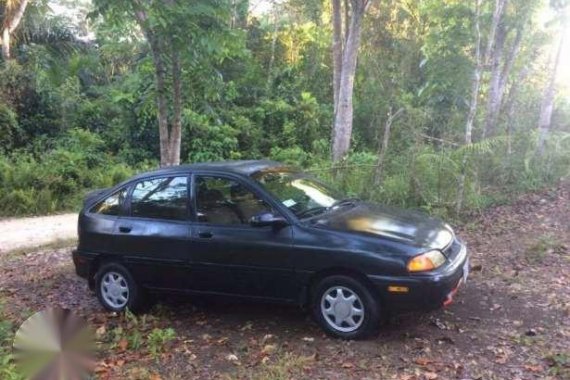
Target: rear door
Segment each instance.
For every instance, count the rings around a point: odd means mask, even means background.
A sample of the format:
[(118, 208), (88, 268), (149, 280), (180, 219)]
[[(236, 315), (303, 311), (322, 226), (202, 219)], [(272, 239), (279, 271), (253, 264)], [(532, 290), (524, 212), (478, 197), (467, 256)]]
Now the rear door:
[(270, 226), (264, 227), (252, 227), (249, 223), (251, 216), (267, 211), (274, 212), (273, 208), (264, 196), (247, 185), (246, 181), (231, 176), (203, 173), (194, 175), (193, 193), (196, 213), (191, 248), (191, 285), (194, 290), (268, 298), (289, 299), (293, 297), (291, 284), (293, 276), (292, 255), (292, 228), (288, 226), (276, 229)]
[(183, 289), (187, 287), (188, 255), (188, 245), (192, 227), (189, 218), (189, 177), (185, 174), (147, 178), (134, 183), (129, 198), (127, 216), (120, 217), (115, 226), (115, 250), (123, 255), (126, 262), (137, 280), (142, 284), (149, 287), (167, 289)]
[(111, 252), (114, 245), (115, 234), (114, 236), (115, 225), (120, 216), (124, 214), (126, 201), (129, 188), (125, 186), (99, 201), (88, 210), (84, 209), (79, 216), (78, 230), (79, 240), (79, 250), (85, 252), (106, 254)]

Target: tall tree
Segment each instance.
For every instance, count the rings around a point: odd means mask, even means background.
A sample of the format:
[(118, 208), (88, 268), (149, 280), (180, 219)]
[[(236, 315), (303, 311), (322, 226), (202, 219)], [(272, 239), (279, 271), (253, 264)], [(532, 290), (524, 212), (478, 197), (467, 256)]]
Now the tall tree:
[(561, 56), (565, 42), (565, 36), (567, 28), (566, 26), (562, 29), (556, 52), (553, 57), (552, 68), (550, 72), (550, 76), (544, 95), (541, 106), (538, 126), (539, 134), (539, 138), (537, 146), (537, 150), (539, 154), (543, 154), (545, 142), (551, 127), (552, 116), (554, 108), (554, 104), (556, 92), (556, 80)]
[(490, 128), (491, 121), (494, 117), (495, 109), (498, 113), (498, 108), (500, 104), (498, 97), (500, 82), (501, 64), (507, 31), (504, 24), (504, 15), (508, 0), (495, 0), (495, 6), (487, 43), (487, 47), (484, 54), (484, 59), (485, 65), (491, 67), (491, 78), (487, 109), (487, 119), (484, 125), (482, 133), (482, 139), (485, 138)]
[[(472, 135), (474, 122), (477, 112), (483, 65), (481, 53), (481, 30), (480, 25), (482, 0), (475, 0), (474, 28), (475, 34), (475, 66), (472, 79), (472, 87), (469, 111), (465, 127), (465, 145), (469, 145), (472, 144)], [(462, 160), (461, 172), (459, 180), (458, 197), (456, 203), (456, 212), (458, 213), (462, 210), (464, 198), (467, 163), (467, 156), (465, 155)]]
[(160, 145), (160, 160), (161, 166), (179, 165), (180, 161), (182, 130), (182, 111), (184, 106), (183, 79), (184, 73), (194, 66), (205, 67), (213, 61), (222, 61), (230, 52), (232, 43), (230, 25), (229, 5), (226, 0), (201, 0), (191, 6), (180, 0), (95, 0), (99, 12), (118, 23), (125, 22), (125, 15), (136, 22), (143, 34), (150, 48), (154, 69), (155, 92)]
[(349, 150), (352, 133), (353, 115), (353, 94), (355, 74), (357, 66), (358, 51), (360, 44), (362, 21), (371, 0), (352, 0), (345, 2), (345, 36), (343, 46), (339, 42), (342, 38), (341, 26), (343, 17), (339, 0), (332, 0), (333, 10), (333, 55), (334, 73), (333, 77), (334, 99), (334, 115), (332, 147), (332, 158), (334, 162), (338, 162), (345, 157)]
[[(507, 25), (507, 15), (504, 9), (508, 3), (503, 6), (503, 12), (499, 20), (494, 37), (493, 47), (489, 53), (489, 61), (491, 76), (487, 101), (485, 122), (483, 130), (483, 138), (487, 136), (495, 133), (501, 109), (506, 88), (512, 69), (521, 49), (526, 25), (536, 6), (524, 2), (510, 4), (514, 14), (510, 17), (512, 26)], [(513, 31), (515, 32), (514, 37), (509, 38)]]
[(29, 0), (2, 0), (1, 10), (3, 18), (2, 23), (2, 56), (5, 62), (11, 58), (11, 50), (10, 52), (11, 36), (19, 25), (24, 15), (26, 9), (29, 3)]

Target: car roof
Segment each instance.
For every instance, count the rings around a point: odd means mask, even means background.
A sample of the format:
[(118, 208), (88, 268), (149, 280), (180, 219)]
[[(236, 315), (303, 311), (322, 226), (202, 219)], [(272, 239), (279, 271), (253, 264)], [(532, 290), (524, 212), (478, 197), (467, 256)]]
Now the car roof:
[(160, 168), (155, 170), (139, 174), (135, 177), (138, 178), (153, 175), (159, 175), (172, 173), (189, 172), (197, 170), (203, 170), (230, 173), (239, 174), (249, 176), (253, 174), (264, 170), (281, 167), (284, 168), (288, 168), (287, 166), (279, 162), (270, 160), (227, 160), (229, 161), (207, 162), (173, 166)]

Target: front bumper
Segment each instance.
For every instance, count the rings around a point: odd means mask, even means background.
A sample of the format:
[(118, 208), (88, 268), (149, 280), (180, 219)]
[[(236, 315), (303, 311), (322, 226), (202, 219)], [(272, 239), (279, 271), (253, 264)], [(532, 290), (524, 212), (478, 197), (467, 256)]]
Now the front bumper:
[(367, 276), (377, 289), (388, 309), (400, 311), (421, 310), (434, 310), (451, 304), (458, 289), (464, 282), (467, 275), (469, 259), (465, 244), (456, 241), (458, 251), (452, 257), (451, 261), (433, 272), (397, 277), (371, 275)]

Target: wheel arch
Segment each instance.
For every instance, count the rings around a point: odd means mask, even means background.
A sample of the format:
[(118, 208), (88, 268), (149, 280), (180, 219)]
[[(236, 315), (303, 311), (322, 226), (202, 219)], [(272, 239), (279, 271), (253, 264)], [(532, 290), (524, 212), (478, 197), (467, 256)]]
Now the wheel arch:
[(95, 278), (100, 268), (104, 265), (108, 263), (116, 263), (120, 264), (124, 266), (125, 265), (124, 261), (122, 257), (117, 255), (107, 255), (103, 254), (98, 256), (94, 259), (90, 268), (88, 279), (88, 284), (90, 289), (93, 290), (95, 289)]
[(312, 297), (312, 292), (316, 285), (324, 278), (336, 275), (342, 275), (350, 277), (359, 281), (383, 304), (383, 300), (377, 289), (364, 273), (356, 269), (339, 266), (335, 266), (320, 270), (311, 275), (305, 285), (299, 301), (300, 305), (304, 308), (308, 307)]

